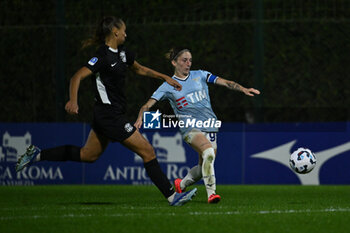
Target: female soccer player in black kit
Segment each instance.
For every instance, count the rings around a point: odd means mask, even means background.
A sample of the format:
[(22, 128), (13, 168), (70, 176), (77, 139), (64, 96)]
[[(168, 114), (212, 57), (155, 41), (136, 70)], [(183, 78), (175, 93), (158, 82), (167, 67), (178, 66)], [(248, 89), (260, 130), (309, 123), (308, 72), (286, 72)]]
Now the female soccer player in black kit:
[(85, 145), (81, 148), (73, 145), (68, 145), (42, 150), (32, 145), (27, 149), (26, 153), (19, 158), (15, 169), (19, 171), (33, 163), (39, 161), (64, 161), (93, 162), (97, 160), (106, 148), (109, 142), (119, 142), (126, 147), (139, 155), (143, 160), (146, 171), (151, 180), (168, 200), (170, 205), (177, 206), (182, 205), (190, 200), (196, 194), (196, 189), (185, 193), (175, 193), (171, 184), (159, 166), (153, 147), (149, 143), (131, 123), (125, 117), (125, 109), (126, 101), (124, 90), (127, 69), (131, 67), (133, 71), (140, 75), (147, 76), (164, 80), (177, 89), (181, 90), (181, 85), (176, 81), (165, 75), (139, 64), (135, 59), (135, 54), (123, 46), (126, 36), (126, 26), (123, 21), (112, 16), (108, 16), (103, 18), (98, 25), (95, 35), (92, 39), (87, 40), (87, 44), (99, 44), (100, 46), (94, 55), (87, 64), (78, 70), (71, 79), (69, 92), (70, 98), (65, 107), (66, 111), (70, 114), (78, 114), (78, 91), (80, 82), (91, 74), (95, 74), (96, 78), (95, 87), (95, 97), (96, 101), (94, 106), (92, 127)]

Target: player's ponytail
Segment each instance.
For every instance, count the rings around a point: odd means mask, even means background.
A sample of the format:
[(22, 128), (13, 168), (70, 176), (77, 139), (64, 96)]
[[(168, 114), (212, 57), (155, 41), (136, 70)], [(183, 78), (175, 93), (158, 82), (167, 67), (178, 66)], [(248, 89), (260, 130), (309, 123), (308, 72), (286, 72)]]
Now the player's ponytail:
[(105, 43), (105, 39), (111, 32), (113, 27), (120, 28), (121, 28), (124, 23), (123, 20), (120, 19), (113, 16), (107, 16), (105, 17), (104, 17), (99, 21), (95, 30), (95, 32), (92, 38), (85, 39), (82, 43), (82, 49), (94, 45), (100, 45)]

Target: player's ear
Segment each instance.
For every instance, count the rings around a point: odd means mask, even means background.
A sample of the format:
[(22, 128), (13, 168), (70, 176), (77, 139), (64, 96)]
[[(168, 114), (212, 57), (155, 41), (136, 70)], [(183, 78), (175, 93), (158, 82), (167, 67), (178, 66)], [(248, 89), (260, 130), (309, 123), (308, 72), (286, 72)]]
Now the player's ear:
[(118, 36), (118, 28), (114, 27), (112, 28), (112, 32), (117, 38)]
[(174, 67), (176, 66), (176, 62), (177, 61), (173, 60), (171, 62)]

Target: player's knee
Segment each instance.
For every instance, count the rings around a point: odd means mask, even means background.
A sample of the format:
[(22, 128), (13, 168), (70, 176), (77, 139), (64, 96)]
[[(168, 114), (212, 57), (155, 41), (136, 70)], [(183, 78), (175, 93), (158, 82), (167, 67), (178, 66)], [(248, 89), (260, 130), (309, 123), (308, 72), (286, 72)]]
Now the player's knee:
[(215, 160), (215, 152), (213, 148), (212, 147), (208, 147), (210, 148), (205, 149), (202, 154), (202, 157), (203, 161), (207, 161), (211, 162)]
[(147, 143), (142, 149), (139, 154), (139, 156), (144, 160), (142, 161), (146, 162), (150, 161), (156, 158), (155, 151), (154, 153), (154, 148), (149, 144)]
[(81, 157), (81, 161), (89, 163), (92, 163), (96, 161), (100, 156), (100, 154), (98, 153), (93, 153), (89, 152), (83, 148), (82, 148), (80, 152)]

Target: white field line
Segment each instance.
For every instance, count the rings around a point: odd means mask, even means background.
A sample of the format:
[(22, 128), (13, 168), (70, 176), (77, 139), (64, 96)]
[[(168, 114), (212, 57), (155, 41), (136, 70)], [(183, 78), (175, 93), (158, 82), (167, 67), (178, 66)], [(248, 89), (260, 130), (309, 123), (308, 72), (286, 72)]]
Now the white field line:
[[(313, 209), (297, 210), (271, 210), (249, 211), (226, 211), (204, 212), (198, 211), (194, 212), (182, 213), (176, 213), (172, 212), (164, 213), (148, 213), (148, 215), (174, 216), (182, 216), (186, 215), (195, 216), (221, 215), (254, 215), (279, 214), (283, 214), (306, 213), (329, 213), (346, 212), (350, 212), (350, 208), (328, 208), (324, 209), (319, 209), (311, 210)], [(25, 219), (34, 219), (57, 218), (79, 218), (102, 217), (137, 217), (144, 216), (144, 213), (118, 213), (114, 214), (74, 214), (52, 215), (49, 216), (45, 215), (31, 215), (19, 216), (21, 215), (13, 216), (1, 216), (0, 221), (12, 220)]]
[(0, 211), (28, 211), (30, 210), (35, 211), (46, 210), (54, 208), (56, 210), (105, 210), (114, 209), (116, 210), (118, 208), (134, 210), (147, 209), (158, 209), (156, 210), (162, 209), (169, 208), (168, 206), (160, 207), (161, 206), (149, 207), (139, 207), (131, 206), (127, 205), (123, 206), (118, 205), (118, 207), (112, 206), (114, 205), (108, 206), (109, 205), (104, 206), (103, 205), (99, 206), (86, 206), (82, 207), (74, 206), (52, 206), (32, 207), (10, 207), (0, 208)]
[(246, 211), (234, 211), (214, 212), (192, 212), (189, 214), (194, 215), (237, 215), (250, 214), (255, 215), (274, 214), (284, 214), (303, 213), (314, 213), (333, 212), (350, 212), (350, 208), (326, 208), (328, 209), (311, 210), (313, 209), (295, 210), (272, 210), (250, 211), (252, 212)]
[(109, 207), (111, 206), (105, 207), (107, 206), (102, 207), (98, 206), (84, 207), (68, 207), (60, 206), (62, 207), (52, 206), (44, 206), (42, 207), (12, 207), (0, 208), (0, 211), (40, 211), (40, 210), (44, 211), (49, 209), (62, 210), (102, 210), (115, 209), (115, 207)]

